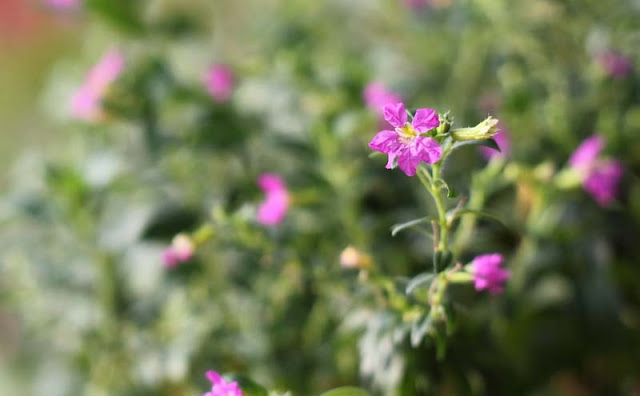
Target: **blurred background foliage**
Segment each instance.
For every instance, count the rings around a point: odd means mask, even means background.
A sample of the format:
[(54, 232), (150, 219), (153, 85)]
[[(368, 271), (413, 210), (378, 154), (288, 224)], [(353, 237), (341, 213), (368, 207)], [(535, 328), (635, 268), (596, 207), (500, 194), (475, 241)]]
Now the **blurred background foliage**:
[[(640, 2), (633, 0), (438, 0), (414, 9), (397, 0), (215, 0), (87, 0), (74, 10), (59, 10), (36, 1), (4, 0), (1, 9), (0, 119), (2, 123), (0, 222), (0, 393), (63, 395), (194, 395), (206, 390), (205, 369), (242, 373), (270, 388), (310, 396), (339, 385), (360, 385), (377, 395), (630, 395), (640, 391), (640, 277), (638, 237), (640, 230), (640, 84), (635, 66), (622, 78), (610, 75), (597, 58), (604, 51), (617, 51), (636, 65), (640, 60)], [(412, 349), (399, 314), (363, 282), (364, 274), (340, 269), (338, 257), (347, 244), (371, 254), (381, 272), (401, 280), (431, 268), (431, 246), (421, 233), (405, 232), (391, 238), (389, 226), (434, 211), (417, 182), (371, 158), (366, 144), (379, 129), (376, 115), (363, 105), (362, 89), (377, 80), (404, 96), (407, 106), (451, 110), (457, 126), (473, 125), (490, 113), (499, 118), (512, 137), (509, 160), (487, 166), (474, 148), (461, 149), (446, 166), (445, 177), (463, 195), (471, 195), (505, 224), (484, 220), (468, 223), (455, 247), (462, 258), (493, 251), (504, 253), (513, 274), (505, 293), (496, 299), (463, 287), (455, 288), (457, 320), (444, 359), (437, 360), (434, 345), (427, 340)], [(549, 182), (581, 140), (597, 132), (607, 138), (607, 154), (625, 163), (625, 176), (619, 200), (607, 209), (599, 206), (582, 189), (560, 190)], [(89, 68), (111, 47), (125, 53), (125, 70), (103, 101), (109, 119), (95, 125), (72, 120), (68, 102)], [(276, 172), (285, 179), (294, 199), (283, 224), (268, 228), (255, 223), (255, 210), (262, 197), (255, 181), (262, 172)], [(160, 252), (177, 232), (194, 232), (204, 224), (212, 230), (211, 239), (198, 246), (195, 258), (173, 270), (163, 268)], [(202, 82), (203, 73), (213, 63), (224, 63), (234, 71), (236, 86), (228, 103), (210, 99)]]

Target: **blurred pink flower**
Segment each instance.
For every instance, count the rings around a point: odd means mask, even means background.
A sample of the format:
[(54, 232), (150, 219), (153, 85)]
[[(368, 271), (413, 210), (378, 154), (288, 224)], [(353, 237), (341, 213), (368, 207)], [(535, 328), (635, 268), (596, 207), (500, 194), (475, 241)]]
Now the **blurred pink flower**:
[(615, 51), (611, 50), (607, 50), (597, 55), (597, 60), (603, 69), (612, 77), (619, 79), (623, 79), (631, 73), (632, 69), (632, 64), (630, 59)]
[(120, 51), (113, 49), (105, 54), (98, 63), (89, 72), (83, 85), (77, 90), (72, 99), (71, 105), (72, 109), (72, 115), (77, 118), (82, 120), (95, 122), (99, 120), (103, 114), (101, 102), (110, 84), (118, 78), (124, 67), (124, 56)]
[(490, 160), (494, 158), (503, 158), (509, 155), (511, 146), (511, 140), (506, 128), (499, 124), (498, 127), (498, 132), (493, 137), (497, 144), (500, 149), (500, 152), (492, 148), (488, 147), (481, 146), (479, 149), (481, 154), (486, 160)]
[(206, 376), (208, 380), (212, 383), (212, 387), (210, 391), (201, 396), (243, 396), (243, 393), (240, 388), (236, 381), (231, 382), (227, 382), (216, 372), (211, 370), (206, 372)]
[(604, 158), (600, 156), (605, 144), (603, 136), (595, 135), (584, 140), (573, 153), (569, 160), (569, 165), (580, 174), (582, 180), (583, 188), (602, 206), (606, 206), (613, 202), (617, 195), (620, 181), (624, 173), (624, 169), (621, 163), (617, 161)]
[(369, 109), (377, 113), (381, 118), (383, 115), (383, 109), (386, 104), (393, 103), (397, 103), (403, 101), (400, 95), (387, 89), (384, 84), (377, 82), (372, 82), (366, 86), (363, 92), (363, 98), (366, 105)]
[(54, 8), (61, 10), (73, 10), (79, 8), (80, 4), (80, 0), (44, 0), (46, 4)]
[(259, 187), (263, 190), (266, 196), (264, 201), (259, 206), (257, 214), (257, 221), (264, 225), (276, 225), (282, 222), (289, 207), (290, 199), (285, 183), (280, 176), (273, 174), (264, 174), (259, 177), (258, 182)]
[(178, 234), (172, 239), (172, 244), (163, 251), (162, 258), (165, 266), (170, 269), (173, 268), (179, 264), (189, 260), (193, 256), (195, 249), (193, 241), (185, 234)]
[(221, 64), (218, 64), (211, 66), (205, 75), (205, 83), (207, 90), (214, 100), (218, 102), (224, 102), (228, 101), (233, 91), (234, 85), (234, 75), (228, 66)]
[(503, 256), (500, 254), (486, 254), (475, 257), (471, 265), (471, 269), (474, 279), (474, 286), (477, 291), (487, 290), (492, 294), (501, 293), (504, 289), (504, 283), (510, 278), (510, 271), (500, 268), (504, 260)]
[(435, 163), (441, 158), (442, 150), (438, 143), (432, 138), (420, 135), (440, 125), (439, 118), (435, 110), (426, 108), (417, 109), (412, 123), (408, 123), (408, 116), (403, 103), (395, 103), (384, 105), (384, 119), (396, 129), (394, 131), (384, 130), (375, 135), (369, 144), (370, 148), (388, 155), (387, 169), (394, 169), (396, 158), (398, 167), (408, 176), (414, 176), (418, 165), (422, 162), (431, 164)]
[(429, 0), (402, 0), (402, 2), (407, 8), (411, 8), (413, 10), (420, 10), (424, 9), (430, 5), (431, 1)]

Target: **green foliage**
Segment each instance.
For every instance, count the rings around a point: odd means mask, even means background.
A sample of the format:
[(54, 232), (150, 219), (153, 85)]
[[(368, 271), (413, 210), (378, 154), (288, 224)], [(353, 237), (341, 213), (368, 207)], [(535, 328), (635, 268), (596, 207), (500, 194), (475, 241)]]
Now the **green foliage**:
[[(7, 351), (0, 378), (17, 378), (1, 394), (102, 395), (191, 395), (206, 392), (205, 371), (234, 372), (246, 395), (423, 395), (634, 394), (640, 385), (637, 357), (640, 350), (640, 298), (637, 236), (640, 232), (640, 139), (640, 96), (636, 28), (640, 9), (629, 1), (435, 1), (422, 11), (407, 10), (399, 0), (325, 1), (87, 0), (76, 17), (85, 20), (77, 28), (79, 54), (63, 54), (42, 97), (58, 117), (48, 131), (57, 143), (25, 155), (8, 175), (0, 197), (0, 337)], [(413, 180), (398, 170), (384, 170), (385, 157), (369, 151), (366, 144), (381, 127), (376, 112), (366, 109), (361, 92), (371, 81), (381, 81), (402, 95), (408, 108), (429, 107), (455, 115), (439, 133), (453, 156), (435, 167), (424, 167)], [(601, 207), (582, 189), (579, 178), (567, 169), (567, 160), (578, 143), (595, 132), (605, 136), (607, 155), (625, 164), (624, 184), (614, 205)], [(68, 118), (68, 99), (103, 51), (119, 47), (127, 57), (123, 74), (110, 86), (102, 104), (107, 116), (98, 124)], [(289, 188), (291, 206), (283, 223), (271, 228), (258, 224), (254, 218), (263, 195), (255, 181), (264, 172), (280, 173)], [(504, 253), (511, 277), (502, 296), (491, 296), (474, 290), (464, 266), (477, 254)], [(453, 142), (448, 128), (476, 124), (490, 113), (511, 135), (511, 147), (487, 163), (474, 146), (499, 148), (494, 139)], [(221, 103), (208, 96), (202, 75), (212, 63), (226, 63), (234, 71), (236, 84), (231, 100)], [(178, 232), (190, 235), (197, 245), (194, 257), (170, 271), (162, 266), (162, 252)], [(596, 56), (609, 48), (631, 59), (634, 70), (622, 80), (608, 75)], [(371, 268), (341, 269), (339, 256), (347, 245), (372, 258)]]

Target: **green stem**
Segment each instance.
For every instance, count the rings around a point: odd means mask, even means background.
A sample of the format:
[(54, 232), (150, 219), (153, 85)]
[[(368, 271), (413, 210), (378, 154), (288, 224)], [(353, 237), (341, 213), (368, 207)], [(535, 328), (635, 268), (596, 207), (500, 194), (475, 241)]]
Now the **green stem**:
[(441, 192), (441, 186), (439, 186), (437, 182), (440, 178), (440, 164), (432, 164), (433, 173), (431, 191), (436, 207), (438, 214), (438, 221), (440, 229), (440, 236), (438, 248), (438, 251), (444, 252), (448, 250), (448, 225), (446, 217), (446, 212)]

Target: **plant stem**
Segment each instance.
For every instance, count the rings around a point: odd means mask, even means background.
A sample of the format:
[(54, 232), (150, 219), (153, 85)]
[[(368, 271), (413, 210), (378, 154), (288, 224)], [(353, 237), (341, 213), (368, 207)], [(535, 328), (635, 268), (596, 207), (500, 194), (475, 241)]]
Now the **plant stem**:
[(439, 251), (444, 252), (448, 250), (448, 225), (446, 217), (446, 212), (441, 193), (441, 186), (439, 186), (437, 182), (440, 178), (440, 164), (433, 164), (432, 167), (433, 171), (431, 188), (430, 191), (433, 197), (438, 214), (438, 220), (440, 228), (440, 236), (438, 248)]

